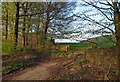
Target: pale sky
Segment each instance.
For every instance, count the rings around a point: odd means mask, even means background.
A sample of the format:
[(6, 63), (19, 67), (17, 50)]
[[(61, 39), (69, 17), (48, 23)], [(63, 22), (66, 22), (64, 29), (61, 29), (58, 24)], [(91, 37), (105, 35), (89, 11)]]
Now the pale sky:
[[(85, 24), (87, 25), (83, 27), (85, 28), (82, 28), (83, 34), (83, 35), (80, 36), (76, 38), (71, 39), (73, 38), (69, 39), (56, 39), (55, 42), (62, 42), (60, 43), (67, 42), (72, 42), (70, 43), (74, 42), (72, 43), (76, 42), (78, 42), (74, 40), (77, 40), (82, 41), (83, 40), (87, 40), (88, 38), (92, 38), (97, 37), (102, 35), (98, 34), (96, 35), (94, 34), (95, 35), (88, 33), (90, 34), (84, 34), (84, 33), (85, 31), (92, 30), (96, 30), (104, 27), (99, 27), (101, 26), (94, 24), (89, 23), (91, 22), (85, 21), (79, 21), (82, 19), (78, 20), (74, 22), (76, 25), (80, 23)], [(87, 15), (98, 14), (94, 16), (92, 17), (91, 15), (91, 18), (97, 21), (99, 21), (103, 19), (104, 17), (99, 13), (101, 12), (99, 12), (95, 9), (91, 7), (81, 7), (80, 8), (79, 3), (74, 12), (75, 13), (81, 13), (85, 11), (93, 9), (92, 10), (91, 12), (90, 10), (90, 12), (85, 15)], [(73, 25), (75, 29), (76, 28), (83, 26), (81, 24), (76, 27), (75, 25)], [(114, 26), (112, 26), (111, 27), (114, 31)], [(103, 22), (108, 20), (106, 19), (104, 19)], [(106, 28), (105, 30), (107, 30)]]
[(55, 39), (55, 43), (77, 43), (77, 41), (76, 40), (66, 39)]

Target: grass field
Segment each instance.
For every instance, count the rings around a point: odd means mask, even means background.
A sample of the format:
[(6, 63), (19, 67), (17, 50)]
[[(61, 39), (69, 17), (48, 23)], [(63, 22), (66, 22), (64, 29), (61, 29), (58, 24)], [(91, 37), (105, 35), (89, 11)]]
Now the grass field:
[(81, 42), (83, 43), (58, 43), (55, 45), (69, 45), (70, 46), (70, 50), (77, 50), (90, 49), (91, 47), (90, 43), (86, 42)]
[(55, 45), (69, 45), (70, 46), (70, 50), (78, 50), (91, 49), (92, 48), (92, 44), (95, 43), (98, 45), (97, 48), (106, 48), (115, 47), (115, 43), (113, 42), (115, 42), (115, 38), (111, 35), (110, 36), (106, 35), (106, 36), (103, 37), (103, 36), (98, 37), (89, 39), (90, 41), (91, 42), (86, 41), (82, 41), (79, 43), (55, 43)]

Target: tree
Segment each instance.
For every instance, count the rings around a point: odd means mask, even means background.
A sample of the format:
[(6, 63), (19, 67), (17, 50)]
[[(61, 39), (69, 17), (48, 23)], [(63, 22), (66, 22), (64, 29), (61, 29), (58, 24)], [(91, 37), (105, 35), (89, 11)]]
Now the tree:
[(6, 5), (3, 5), (6, 7), (4, 7), (6, 11), (6, 17), (5, 15), (6, 24), (5, 29), (6, 27), (6, 40), (8, 36), (8, 6), (7, 8), (8, 3), (7, 1)]
[[(26, 22), (28, 16), (26, 16), (26, 15), (29, 10), (31, 8), (31, 5), (32, 3), (24, 2), (22, 3), (22, 12), (24, 13), (22, 15), (23, 15), (23, 28), (22, 28), (22, 34), (23, 34), (23, 46), (25, 47), (26, 46), (26, 24), (27, 22)], [(27, 29), (28, 31), (29, 29)], [(29, 28), (29, 27), (28, 27)]]
[(2, 27), (3, 37), (5, 34), (5, 38), (8, 39), (9, 37), (9, 40), (12, 40), (13, 36), (14, 29), (13, 31), (14, 28), (15, 18), (16, 7), (15, 9), (15, 4), (11, 2), (3, 2), (2, 5), (2, 23), (3, 29)]
[[(108, 0), (102, 1), (89, 1), (89, 2), (85, 0), (82, 0), (81, 4), (80, 2), (81, 6), (82, 6), (86, 7), (86, 11), (85, 9), (80, 15), (80, 13), (74, 16), (81, 18), (79, 19), (81, 19), (85, 21), (89, 21), (89, 25), (91, 23), (100, 27), (100, 28), (96, 30), (97, 32), (95, 33), (101, 32), (99, 31), (104, 31), (100, 33), (105, 34), (103, 33), (106, 29), (106, 32), (110, 32), (109, 31), (114, 35), (115, 35), (116, 39), (117, 52), (118, 62), (120, 62), (120, 27), (119, 29), (120, 25), (120, 2), (117, 0), (111, 1), (113, 0), (109, 1)], [(120, 76), (120, 63), (118, 63), (119, 67), (118, 65), (119, 72), (118, 77)], [(115, 28), (115, 33), (112, 27), (114, 26)], [(99, 17), (100, 20), (98, 20), (95, 16)], [(96, 13), (92, 13), (93, 11), (98, 12)]]
[(118, 5), (118, 0), (114, 0), (114, 18), (115, 32), (116, 41), (117, 49), (117, 54), (119, 65), (118, 66), (119, 74), (118, 75), (120, 80), (120, 10), (118, 6), (119, 5), (120, 7), (120, 2)]
[[(69, 23), (71, 18), (72, 18), (69, 13), (72, 9), (72, 7), (69, 7), (74, 3), (64, 2), (39, 2), (41, 3), (33, 2), (34, 3), (26, 2), (11, 2), (6, 5), (6, 1), (4, 6), (3, 4), (4, 13), (3, 13), (3, 18), (6, 18), (2, 20), (4, 22), (2, 22), (4, 26), (3, 29), (9, 29), (2, 32), (6, 34), (7, 34), (7, 31), (11, 33), (14, 32), (14, 34), (12, 36), (14, 35), (13, 41), (14, 39), (14, 46), (16, 50), (16, 46), (19, 45), (20, 42), (24, 47), (29, 44), (29, 40), (32, 44), (32, 38), (30, 39), (29, 36), (30, 38), (33, 34), (37, 39), (37, 44), (39, 44), (40, 40), (39, 41), (40, 35), (40, 34), (46, 37), (47, 33), (51, 32), (50, 31), (50, 29), (48, 32), (48, 28), (55, 28), (59, 27), (59, 22), (57, 21), (61, 21), (61, 25), (64, 25), (64, 28)], [(6, 7), (8, 7), (7, 11), (6, 12)], [(8, 14), (4, 14), (5, 13), (7, 13), (8, 10)], [(41, 31), (44, 31), (44, 34), (42, 34), (43, 32)], [(45, 40), (44, 40), (45, 42), (47, 41)], [(21, 41), (23, 42), (22, 44)], [(8, 17), (6, 16), (8, 15)], [(22, 38), (22, 40), (20, 39)], [(44, 45), (46, 45), (45, 43)], [(65, 22), (62, 22), (63, 21)], [(12, 31), (13, 30), (15, 31)]]
[(20, 3), (19, 2), (15, 2), (16, 8), (16, 13), (15, 26), (14, 39), (14, 46), (15, 50), (18, 42), (18, 31), (19, 19), (19, 14), (20, 4), (19, 6)]
[(56, 4), (53, 8), (55, 7), (56, 8), (52, 14), (51, 12), (50, 21), (49, 27), (50, 25), (51, 27), (48, 32), (52, 35), (51, 36), (55, 37), (53, 38), (57, 37), (56, 38), (58, 37), (61, 38), (59, 37), (63, 38), (61, 37), (65, 38), (64, 34), (65, 35), (70, 34), (70, 31), (68, 30), (71, 26), (71, 24), (70, 23), (74, 21), (75, 21), (73, 16), (73, 12), (76, 6), (76, 2), (58, 2), (60, 3), (56, 2)]
[[(23, 34), (23, 45), (25, 48), (26, 39), (25, 41), (25, 36), (26, 24), (25, 25), (26, 21), (26, 17), (24, 16), (23, 17), (23, 26), (22, 30)], [(23, 3), (22, 6), (23, 11), (23, 15), (25, 15), (26, 15), (27, 11), (27, 9), (28, 3)]]

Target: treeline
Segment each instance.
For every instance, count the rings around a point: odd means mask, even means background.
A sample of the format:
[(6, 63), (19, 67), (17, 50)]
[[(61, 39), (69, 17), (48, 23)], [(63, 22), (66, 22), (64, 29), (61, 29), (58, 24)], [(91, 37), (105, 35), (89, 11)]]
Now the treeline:
[[(57, 27), (55, 26), (64, 24), (61, 22), (65, 21), (66, 23), (70, 21), (67, 19), (72, 18), (69, 16), (72, 9), (75, 8), (75, 3), (63, 2), (2, 2), (2, 31), (3, 39), (9, 39), (13, 40), (14, 44), (14, 48), (15, 50), (19, 42), (23, 47), (28, 46), (28, 45), (33, 46), (33, 44), (39, 46), (38, 44), (42, 44), (41, 43), (46, 41), (45, 38), (48, 38), (48, 35), (50, 35), (49, 38), (52, 38), (52, 34), (51, 36), (52, 30), (48, 32), (48, 28), (53, 27)], [(44, 42), (43, 44), (45, 44)]]

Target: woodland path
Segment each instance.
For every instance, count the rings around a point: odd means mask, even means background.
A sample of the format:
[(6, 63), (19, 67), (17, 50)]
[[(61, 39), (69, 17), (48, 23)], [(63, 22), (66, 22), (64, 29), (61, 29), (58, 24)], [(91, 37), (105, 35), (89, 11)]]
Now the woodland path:
[(76, 59), (69, 60), (65, 57), (58, 57), (60, 58), (55, 58), (51, 59), (50, 57), (48, 60), (48, 58), (44, 61), (40, 62), (35, 66), (31, 67), (21, 70), (18, 71), (14, 73), (12, 73), (4, 77), (3, 80), (50, 80), (55, 79), (61, 75), (62, 74), (64, 74), (68, 72), (68, 71), (70, 72), (72, 70), (72, 71), (75, 69), (71, 69), (73, 67), (73, 63), (75, 60)]
[[(76, 67), (75, 62), (79, 60), (82, 61), (82, 60), (78, 54), (77, 56), (78, 52), (73, 52), (74, 55), (76, 55), (74, 58), (70, 59), (68, 59), (68, 56), (63, 56), (55, 57), (49, 56), (51, 55), (47, 52), (42, 52), (40, 53), (36, 52), (38, 53), (33, 53), (36, 54), (41, 55), (40, 61), (36, 61), (38, 62), (38, 64), (30, 67), (28, 67), (24, 69), (13, 72), (4, 76), (3, 75), (3, 80), (58, 80), (60, 76), (65, 75), (63, 74), (73, 73), (73, 75), (76, 71), (80, 70), (79, 66), (77, 66)], [(103, 79), (103, 75), (101, 70), (95, 66), (94, 65), (94, 64), (89, 63), (84, 65), (83, 69), (81, 69), (81, 73), (80, 76), (83, 79)], [(75, 77), (75, 79), (80, 79), (78, 74), (78, 77)], [(84, 52), (80, 52), (78, 53), (82, 53)], [(81, 74), (83, 73), (84, 73), (82, 76)], [(86, 73), (87, 73), (89, 74), (86, 75)], [(41, 60), (42, 58), (42, 62)]]

